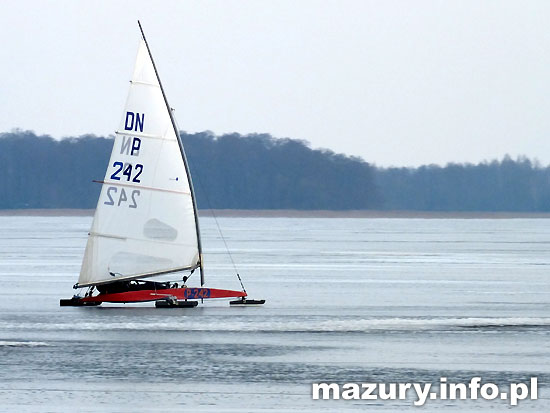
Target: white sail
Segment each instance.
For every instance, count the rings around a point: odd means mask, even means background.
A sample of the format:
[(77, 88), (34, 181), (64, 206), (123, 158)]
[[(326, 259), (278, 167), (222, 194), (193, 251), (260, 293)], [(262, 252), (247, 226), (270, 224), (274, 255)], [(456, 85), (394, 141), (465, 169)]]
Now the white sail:
[(112, 152), (98, 202), (86, 248), (78, 284), (84, 286), (99, 284), (124, 279), (134, 279), (177, 270), (197, 268), (200, 264), (199, 250), (195, 212), (191, 189), (178, 139), (150, 56), (145, 41), (141, 40), (128, 96), (121, 122), (115, 138)]

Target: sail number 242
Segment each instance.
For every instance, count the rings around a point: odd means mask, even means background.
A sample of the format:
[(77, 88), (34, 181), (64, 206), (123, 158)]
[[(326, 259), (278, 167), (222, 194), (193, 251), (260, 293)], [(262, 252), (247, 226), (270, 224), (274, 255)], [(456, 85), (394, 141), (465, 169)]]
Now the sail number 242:
[[(121, 176), (118, 175), (122, 172), (122, 176), (126, 176), (126, 180), (131, 182), (140, 183), (139, 177), (143, 171), (143, 164), (136, 164), (134, 168), (130, 163), (123, 164), (122, 162), (117, 161), (113, 163), (113, 167), (117, 168), (110, 178), (114, 180), (121, 180)], [(132, 180), (132, 173), (134, 170), (134, 175)]]
[[(127, 191), (123, 188), (118, 188), (114, 186), (107, 187), (106, 195), (108, 200), (103, 203), (106, 205), (127, 206), (130, 208), (138, 208), (137, 199), (140, 195), (140, 190), (136, 189)], [(129, 163), (125, 164), (116, 160), (113, 164), (115, 171), (111, 174), (110, 178), (119, 181), (125, 176), (127, 182), (141, 183), (139, 178), (143, 171), (143, 165), (139, 164), (133, 165)]]
[(137, 199), (140, 195), (140, 190), (136, 189), (127, 191), (123, 188), (118, 188), (113, 186), (109, 186), (106, 191), (106, 195), (108, 200), (104, 202), (105, 205), (118, 206), (127, 206), (130, 208), (138, 208)]

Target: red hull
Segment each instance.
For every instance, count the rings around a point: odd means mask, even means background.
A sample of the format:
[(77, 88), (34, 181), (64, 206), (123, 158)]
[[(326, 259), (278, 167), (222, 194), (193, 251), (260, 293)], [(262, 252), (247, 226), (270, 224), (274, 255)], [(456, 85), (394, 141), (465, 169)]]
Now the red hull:
[(167, 298), (172, 297), (178, 300), (197, 299), (222, 298), (247, 297), (245, 292), (240, 291), (206, 288), (170, 288), (172, 289), (148, 290), (142, 290), (105, 294), (101, 294), (91, 297), (85, 297), (80, 300), (84, 303), (95, 303), (108, 302), (119, 303), (142, 302), (162, 300)]

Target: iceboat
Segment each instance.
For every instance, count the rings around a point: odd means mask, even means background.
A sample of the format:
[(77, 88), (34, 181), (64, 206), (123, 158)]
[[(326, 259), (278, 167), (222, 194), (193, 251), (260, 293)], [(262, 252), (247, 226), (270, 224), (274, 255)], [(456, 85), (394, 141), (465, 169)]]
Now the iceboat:
[[(88, 238), (80, 273), (75, 289), (87, 288), (85, 294), (59, 301), (61, 306), (93, 306), (106, 302), (115, 303), (156, 302), (156, 307), (195, 307), (200, 299), (233, 298), (232, 305), (263, 304), (263, 300), (249, 300), (239, 275), (242, 291), (204, 287), (205, 279), (200, 231), (195, 193), (185, 152), (173, 112), (169, 104), (141, 25), (138, 21), (141, 35), (136, 61), (122, 118), (115, 137), (111, 155), (104, 180), (98, 181), (102, 186)], [(200, 287), (186, 287), (187, 280), (196, 270), (200, 277)], [(155, 281), (155, 277), (170, 275), (180, 275), (181, 282)]]

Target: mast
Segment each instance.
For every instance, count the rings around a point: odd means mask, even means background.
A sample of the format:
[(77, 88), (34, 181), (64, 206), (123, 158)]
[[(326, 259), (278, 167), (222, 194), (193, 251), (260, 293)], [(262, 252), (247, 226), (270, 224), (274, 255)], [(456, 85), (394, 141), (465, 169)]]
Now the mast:
[(191, 195), (194, 212), (194, 216), (197, 239), (199, 256), (199, 261), (201, 285), (204, 285), (204, 273), (202, 249), (198, 216), (198, 212), (194, 190), (194, 189), (185, 151), (183, 145), (172, 110), (169, 104), (164, 90), (152, 55), (142, 27), (140, 21), (138, 20), (139, 28), (153, 66), (154, 71), (158, 81), (162, 95), (164, 99), (178, 143), (183, 160)]

